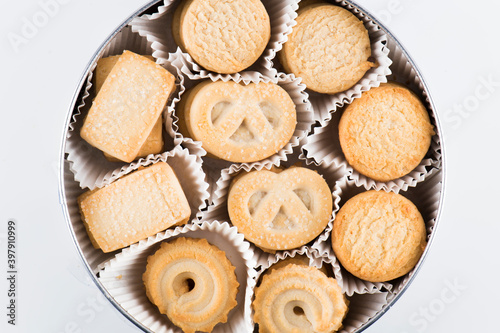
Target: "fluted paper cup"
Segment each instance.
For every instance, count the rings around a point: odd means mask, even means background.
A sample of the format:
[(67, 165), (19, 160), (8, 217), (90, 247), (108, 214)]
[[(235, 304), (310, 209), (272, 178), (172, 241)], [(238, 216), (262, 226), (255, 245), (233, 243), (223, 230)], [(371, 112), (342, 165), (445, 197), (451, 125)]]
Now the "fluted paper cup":
[(237, 296), (237, 306), (229, 312), (227, 323), (216, 324), (213, 333), (246, 332), (251, 332), (253, 327), (252, 320), (250, 316), (248, 300), (253, 292), (255, 281), (255, 275), (253, 255), (248, 243), (244, 239), (242, 235), (237, 233), (237, 229), (228, 224), (215, 221), (210, 223), (206, 222), (195, 225), (188, 225), (167, 231), (153, 240), (127, 248), (110, 260), (102, 264), (99, 273), (99, 280), (118, 304), (132, 317), (137, 320), (148, 329), (158, 333), (162, 332), (175, 333), (182, 332), (177, 326), (173, 325), (166, 315), (161, 314), (156, 306), (148, 300), (144, 287), (142, 276), (146, 270), (147, 258), (156, 251), (161, 243), (171, 241), (176, 238), (181, 237), (206, 239), (210, 243), (225, 252), (226, 256), (234, 267), (239, 285)]

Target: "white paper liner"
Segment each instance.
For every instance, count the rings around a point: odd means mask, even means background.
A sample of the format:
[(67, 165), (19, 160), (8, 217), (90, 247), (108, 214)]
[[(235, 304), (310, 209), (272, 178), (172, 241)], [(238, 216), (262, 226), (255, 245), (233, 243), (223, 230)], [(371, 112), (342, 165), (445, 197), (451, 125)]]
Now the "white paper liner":
[[(279, 251), (275, 254), (269, 254), (269, 258), (265, 261), (257, 261), (257, 273), (254, 280), (258, 281), (263, 273), (270, 267), (278, 262), (287, 258), (293, 258), (298, 255), (305, 255), (309, 260), (309, 266), (317, 267), (318, 268), (322, 268), (323, 264), (327, 262), (323, 260), (327, 257), (322, 257), (317, 250), (312, 248), (308, 246), (303, 246), (296, 249), (283, 251)], [(259, 260), (256, 257), (255, 260)]]
[[(324, 166), (315, 164), (308, 160), (303, 160), (299, 155), (300, 151), (297, 146), (295, 153), (288, 156), (287, 161), (280, 161), (276, 164), (269, 162), (260, 164), (248, 165), (244, 164), (240, 165), (234, 164), (227, 168), (222, 170), (220, 177), (216, 183), (211, 205), (203, 213), (201, 219), (205, 221), (221, 220), (230, 221), (227, 206), (227, 200), (229, 187), (233, 178), (240, 172), (247, 172), (265, 169), (269, 170), (272, 166), (287, 168), (299, 162), (303, 162), (302, 167), (308, 168), (317, 171), (325, 180), (330, 188), (333, 189), (336, 183), (343, 174), (343, 169), (334, 170), (333, 168), (326, 169)], [(264, 265), (275, 255), (264, 251), (256, 246), (252, 244), (255, 254), (255, 259), (258, 267)], [(330, 225), (333, 219), (331, 216), (329, 223)], [(310, 241), (311, 245), (315, 240)]]
[[(334, 142), (336, 153), (340, 152), (342, 158), (339, 162), (345, 164), (352, 173), (351, 177), (355, 182), (357, 186), (362, 186), (367, 189), (386, 190), (393, 191), (397, 193), (401, 190), (406, 191), (410, 187), (414, 187), (419, 183), (430, 177), (441, 168), (442, 161), (440, 136), (438, 132), (432, 137), (430, 148), (426, 155), (417, 167), (408, 174), (397, 179), (387, 182), (382, 182), (376, 181), (359, 173), (350, 166), (345, 159), (341, 150), (338, 138), (338, 125), (341, 116), (340, 111), (336, 114), (328, 126), (335, 126), (336, 136)], [(388, 47), (391, 51), (393, 62), (391, 66), (392, 73), (388, 78), (389, 81), (395, 81), (403, 84), (416, 93), (424, 104), (429, 112), (429, 116), (436, 132), (438, 131), (436, 124), (437, 123), (429, 97), (425, 92), (424, 86), (413, 67), (408, 61), (402, 50), (393, 42), (388, 41)]]
[(245, 241), (243, 235), (237, 233), (237, 229), (224, 222), (215, 221), (211, 223), (205, 222), (198, 225), (188, 225), (169, 230), (146, 243), (137, 244), (125, 249), (110, 260), (102, 264), (99, 274), (99, 280), (118, 304), (132, 317), (154, 332), (180, 332), (182, 331), (171, 323), (166, 315), (162, 315), (154, 305), (147, 298), (143, 283), (142, 276), (146, 269), (147, 257), (155, 252), (162, 241), (170, 241), (178, 237), (203, 238), (225, 252), (227, 257), (235, 268), (237, 279), (240, 285), (237, 296), (237, 306), (229, 312), (227, 323), (219, 324), (214, 328), (213, 332), (251, 332), (253, 328), (253, 322), (250, 315), (250, 300), (253, 294), (256, 273), (254, 269), (255, 263), (253, 259), (253, 254), (249, 247), (249, 243)]
[(337, 260), (332, 248), (331, 237), (331, 233), (336, 215), (343, 204), (349, 199), (355, 195), (365, 191), (365, 188), (356, 187), (353, 181), (349, 179), (346, 174), (343, 178), (336, 182), (333, 193), (334, 201), (334, 206), (333, 217), (321, 235), (316, 240), (312, 246), (312, 248), (318, 251), (321, 256), (326, 256), (333, 267), (335, 276), (343, 292), (352, 297), (353, 293), (362, 294), (370, 294), (392, 289), (392, 285), (386, 282), (382, 283), (379, 282), (375, 283), (362, 280), (354, 276), (343, 268)]
[[(350, 171), (343, 165), (337, 165), (333, 163), (329, 164), (322, 161), (318, 162), (315, 160), (306, 156), (307, 155), (303, 147), (306, 142), (308, 138), (306, 137), (303, 141), (302, 149), (300, 154), (299, 159), (303, 160), (308, 165), (313, 165), (317, 167), (321, 167), (323, 174), (327, 175), (330, 180), (329, 185), (332, 190), (333, 208), (332, 217), (325, 229), (318, 237), (314, 243), (321, 243), (325, 242), (328, 238), (332, 229), (333, 225), (333, 221), (335, 214), (340, 208), (340, 203), (341, 199), (340, 195), (341, 191), (339, 187), (339, 183), (347, 176), (350, 175)], [(333, 182), (331, 181), (336, 180)]]
[(379, 312), (387, 306), (388, 302), (388, 292), (379, 292), (371, 294), (355, 294), (347, 298), (350, 302), (349, 306), (349, 310), (346, 317), (343, 322), (343, 327), (338, 333), (347, 333), (358, 332), (358, 329), (362, 327), (373, 317)]
[[(186, 62), (186, 67), (182, 70), (191, 80), (209, 78), (215, 81), (220, 79), (226, 81), (231, 79), (237, 82), (243, 81), (246, 83), (252, 82), (256, 76), (260, 80), (267, 80), (272, 79), (275, 83), (276, 71), (272, 66), (272, 61), (278, 51), (282, 48), (282, 44), (286, 41), (286, 36), (291, 32), (291, 28), (297, 15), (296, 10), (298, 7), (297, 2), (292, 0), (283, 1), (277, 0), (261, 0), (269, 15), (271, 23), (271, 35), (270, 40), (263, 53), (253, 65), (241, 72), (233, 74), (220, 74), (211, 72), (206, 70), (193, 61), (189, 54), (181, 52)], [(164, 6), (159, 7), (161, 13), (150, 15), (144, 15), (133, 20), (130, 24), (134, 30), (142, 36), (153, 42), (154, 55), (159, 57), (168, 58), (169, 53), (174, 53), (179, 50), (173, 38), (171, 31), (171, 24), (174, 11), (179, 1), (164, 1)]]
[[(434, 230), (438, 215), (441, 191), (442, 191), (442, 182), (441, 171), (437, 171), (431, 178), (426, 180), (425, 182), (414, 188), (409, 189), (408, 191), (402, 194), (416, 205), (423, 217), (426, 224), (427, 234), (427, 240), (429, 241)], [(414, 269), (404, 276), (394, 281), (393, 282), (394, 287), (391, 291), (391, 298), (399, 293), (405, 286), (415, 272), (417, 267), (425, 260), (425, 252), (416, 265)]]
[[(200, 163), (194, 155), (190, 155), (188, 150), (178, 146), (174, 150), (156, 156), (156, 158), (134, 163), (120, 169), (115, 170), (110, 178), (104, 178), (99, 185), (105, 186), (122, 177), (136, 170), (140, 167), (151, 165), (161, 161), (169, 164), (176, 174), (190, 205), (191, 213), (190, 220), (198, 221), (201, 216), (201, 210), (205, 208), (207, 204), (209, 196), (207, 183), (204, 180), (205, 176), (202, 170)], [(86, 230), (82, 221), (77, 202), (77, 197), (84, 191), (77, 187), (75, 182), (72, 182), (71, 190), (68, 190), (68, 205), (70, 217), (77, 241), (92, 270), (95, 272), (98, 264), (108, 258), (113, 256), (116, 252), (109, 254), (105, 254), (99, 249), (95, 249), (91, 243)], [(135, 244), (142, 244), (150, 242), (163, 233), (159, 233)]]
[[(205, 156), (206, 152), (202, 147), (201, 142), (192, 139), (184, 136), (178, 132), (178, 119), (175, 112), (172, 114), (174, 135), (177, 140), (182, 140), (182, 145), (188, 148), (192, 154), (203, 157), (204, 165), (204, 169), (207, 175), (207, 180), (212, 190), (215, 186), (215, 183), (220, 176), (221, 170), (236, 165), (240, 165), (249, 168), (265, 164), (276, 164), (286, 160), (288, 155), (293, 153), (294, 148), (298, 147), (301, 140), (305, 138), (314, 122), (312, 116), (311, 105), (308, 100), (308, 96), (305, 92), (305, 86), (291, 76), (284, 76), (278, 80), (277, 84), (287, 92), (296, 106), (297, 122), (294, 132), (289, 142), (279, 151), (275, 154), (263, 160), (251, 163), (235, 163)], [(199, 82), (184, 78), (182, 80), (186, 90)], [(171, 55), (170, 59), (175, 66), (180, 62), (182, 62), (182, 58)], [(255, 78), (257, 83), (262, 82)], [(181, 87), (181, 92), (185, 89)]]
[(134, 163), (116, 170), (111, 173), (111, 177), (102, 179), (102, 185), (105, 186), (122, 177), (136, 170), (140, 167), (145, 167), (161, 161), (167, 163), (171, 166), (175, 173), (188, 200), (192, 212), (191, 219), (196, 218), (201, 218), (201, 212), (206, 206), (209, 198), (208, 185), (205, 181), (205, 175), (197, 156), (189, 154), (187, 149), (177, 146), (174, 150), (162, 154), (156, 155), (154, 159), (148, 159)]
[(441, 145), (441, 134), (437, 125), (436, 115), (429, 97), (426, 92), (425, 87), (420, 77), (418, 76), (414, 67), (408, 60), (402, 49), (393, 41), (389, 39), (388, 46), (392, 55), (393, 63), (391, 66), (392, 73), (388, 78), (389, 81), (396, 81), (406, 86), (418, 95), (423, 102), (429, 112), (429, 116), (434, 127), (436, 134), (432, 137), (431, 148), (432, 163), (433, 169), (428, 173), (431, 174), (440, 169), (442, 164)]
[[(359, 279), (344, 269), (336, 259), (331, 243), (331, 231), (335, 222), (335, 217), (339, 210), (346, 201), (358, 194), (366, 191), (365, 188), (357, 186), (355, 181), (346, 176), (336, 183), (334, 190), (334, 197), (341, 198), (340, 202), (336, 200), (333, 215), (333, 223), (330, 223), (312, 246), (313, 249), (317, 250), (320, 254), (329, 258), (334, 268), (334, 272), (339, 284), (348, 295), (379, 292), (386, 290), (392, 293), (397, 293), (402, 290), (414, 271), (414, 269), (409, 273), (402, 277), (389, 282), (381, 282), (375, 283)], [(415, 204), (419, 210), (426, 224), (427, 234), (429, 240), (434, 227), (438, 212), (442, 184), (442, 180), (438, 172), (433, 177), (418, 186), (399, 193), (407, 198)], [(415, 267), (417, 267), (423, 259), (422, 257)]]
[(169, 53), (175, 53), (178, 48), (173, 38), (171, 30), (171, 24), (174, 12), (180, 0), (164, 0), (154, 13), (150, 14), (145, 14), (134, 18), (129, 24), (132, 30), (152, 43), (153, 54), (157, 58), (169, 59)]
[[(392, 73), (388, 78), (389, 81), (396, 81), (406, 86), (417, 94), (428, 110), (430, 119), (436, 133), (432, 138), (430, 147), (428, 152), (417, 168), (405, 176), (390, 182), (385, 185), (360, 174), (353, 169), (352, 177), (355, 181), (357, 186), (363, 186), (368, 189), (387, 189), (398, 192), (398, 188), (405, 191), (410, 187), (415, 187), (416, 185), (440, 170), (442, 163), (441, 145), (440, 134), (438, 131), (436, 118), (429, 96), (426, 94), (423, 83), (413, 67), (407, 59), (403, 51), (395, 43), (389, 40), (388, 47), (391, 51), (393, 62), (391, 66)], [(347, 161), (344, 161), (348, 166)]]
[[(102, 179), (111, 176), (110, 172), (121, 166), (125, 167), (128, 164), (124, 162), (111, 162), (107, 160), (99, 149), (93, 147), (80, 137), (80, 130), (83, 125), (84, 117), (90, 108), (96, 93), (92, 87), (93, 72), (97, 64), (97, 60), (91, 67), (85, 86), (78, 105), (72, 118), (69, 128), (66, 147), (67, 159), (70, 163), (70, 168), (82, 188), (94, 188), (94, 186), (102, 187), (101, 183)], [(130, 50), (136, 53), (146, 55), (151, 55), (152, 51), (150, 42), (132, 31), (130, 27), (124, 27), (105, 47), (98, 58), (122, 54), (124, 50)], [(163, 112), (164, 124), (164, 129), (171, 128), (168, 122), (169, 115), (173, 110), (173, 105), (179, 100), (180, 90), (182, 86), (180, 80), (181, 76), (177, 68), (171, 65), (168, 61), (162, 60), (161, 65), (176, 76), (176, 91), (172, 93)], [(181, 142), (167, 135), (163, 135), (164, 141), (164, 151), (171, 149)], [(155, 155), (151, 154), (146, 157), (139, 159), (139, 161), (155, 159)]]
[[(354, 332), (365, 324), (369, 319), (373, 317), (387, 305), (388, 301), (388, 292), (376, 292), (371, 294), (361, 294), (347, 295), (349, 302), (349, 310), (346, 317), (343, 321), (343, 328), (338, 332), (349, 333)], [(288, 251), (281, 251), (274, 255), (269, 255), (269, 260), (266, 262), (262, 262), (255, 277), (256, 285), (262, 275), (270, 267), (280, 261), (290, 257), (294, 257), (297, 255), (305, 255), (309, 260), (309, 266), (320, 268), (326, 264), (332, 264), (331, 259), (325, 256), (321, 256), (317, 250), (306, 246), (300, 248)], [(338, 283), (337, 275), (334, 271), (340, 267), (332, 265), (334, 276)], [(255, 313), (252, 306), (252, 318)], [(342, 290), (343, 294), (346, 291)]]
[(339, 139), (338, 125), (342, 114), (342, 110), (338, 110), (332, 114), (332, 118), (326, 126), (322, 127), (315, 127), (312, 134), (306, 138), (302, 147), (306, 157), (312, 159), (316, 162), (334, 166), (337, 168), (345, 168), (350, 177), (355, 181), (357, 186), (362, 186), (368, 190), (370, 189), (392, 191), (397, 193), (401, 190), (405, 191), (410, 187), (414, 187), (436, 171), (440, 164), (441, 158), (441, 148), (438, 135), (433, 136), (429, 150), (425, 157), (416, 168), (406, 175), (397, 179), (386, 182), (376, 181), (357, 172), (346, 160), (341, 147)]
[(141, 18), (149, 20), (153, 20), (157, 19), (161, 17), (167, 13), (171, 5), (176, 0), (163, 0), (155, 5), (155, 6), (150, 7), (147, 11), (147, 12), (139, 16)]
[[(343, 92), (331, 95), (318, 93), (308, 89), (307, 91), (310, 96), (310, 100), (313, 107), (314, 115), (314, 119), (319, 122), (322, 127), (332, 118), (331, 113), (343, 105), (351, 103), (355, 98), (359, 98), (363, 92), (367, 91), (373, 87), (377, 87), (382, 83), (387, 82), (387, 76), (391, 74), (390, 66), (393, 61), (389, 57), (389, 48), (387, 48), (387, 37), (378, 25), (365, 14), (361, 12), (358, 8), (345, 1), (339, 0), (335, 0), (334, 4), (342, 7), (352, 13), (363, 22), (368, 32), (371, 44), (372, 53), (371, 58), (377, 65), (366, 72), (362, 79), (351, 88)], [(276, 58), (273, 65), (279, 72), (278, 77), (285, 75), (283, 67)], [(293, 25), (297, 24), (294, 21)]]
[(83, 222), (82, 221), (77, 200), (78, 196), (85, 192), (74, 179), (74, 175), (70, 170), (70, 165), (68, 161), (65, 161), (64, 166), (64, 179), (66, 199), (67, 209), (69, 218), (69, 222), (74, 233), (74, 241), (94, 274), (97, 272), (97, 266), (102, 262), (114, 256), (114, 253), (104, 253), (103, 251), (95, 249), (91, 242)]

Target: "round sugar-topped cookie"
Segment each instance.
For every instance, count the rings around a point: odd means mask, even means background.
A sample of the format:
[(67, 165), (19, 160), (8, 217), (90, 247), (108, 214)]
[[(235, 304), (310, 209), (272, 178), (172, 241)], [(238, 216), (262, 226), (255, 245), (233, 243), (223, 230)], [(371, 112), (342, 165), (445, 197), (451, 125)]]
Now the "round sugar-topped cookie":
[(218, 158), (233, 162), (255, 162), (266, 158), (276, 153), (286, 145), (292, 137), (295, 130), (297, 116), (294, 102), (284, 89), (274, 83), (251, 83), (247, 85), (239, 84), (232, 81), (227, 82), (219, 81), (204, 81), (188, 91), (183, 97), (176, 110), (179, 121), (179, 130), (186, 136), (202, 142), (202, 147), (210, 154)]
[(292, 167), (283, 171), (279, 170), (270, 171), (265, 169), (241, 174), (236, 177), (231, 185), (228, 196), (228, 209), (230, 220), (247, 239), (264, 250), (285, 250), (299, 247), (311, 241), (322, 232), (328, 223), (332, 212), (333, 201), (331, 192), (325, 180), (315, 171), (301, 167)]
[(209, 243), (204, 239), (193, 239), (180, 237), (170, 242), (166, 242), (152, 255), (148, 259), (146, 271), (143, 275), (143, 279), (147, 295), (151, 302), (157, 306), (162, 314), (166, 314), (171, 321), (185, 332), (210, 332), (216, 324), (226, 322), (229, 311), (237, 305), (236, 297), (239, 285), (236, 278), (235, 268), (227, 258), (224, 252)]
[(434, 132), (426, 108), (414, 93), (399, 84), (388, 83), (364, 93), (361, 98), (355, 100), (347, 107), (342, 115), (339, 125), (339, 137), (342, 150), (348, 163), (360, 173), (377, 181), (388, 181), (399, 178), (407, 174), (420, 164), (429, 149)]
[(224, 74), (232, 74), (243, 70), (252, 65), (262, 54), (270, 38), (271, 29), (269, 16), (263, 4), (258, 0), (184, 0), (178, 7), (174, 15), (172, 30), (175, 41), (185, 51), (199, 64), (208, 70)]
[(279, 55), (279, 59), (286, 71), (302, 78), (304, 84), (310, 89), (320, 93), (332, 94), (344, 91), (355, 85), (374, 64), (368, 60), (371, 55), (371, 48), (368, 33), (362, 22), (348, 11), (338, 6), (324, 3), (314, 3), (308, 6), (301, 7), (293, 30)]
[(332, 233), (332, 245), (335, 254), (344, 268), (358, 278), (373, 282), (380, 282), (392, 280), (406, 274), (416, 265), (426, 246), (426, 228), (422, 217), (416, 206), (409, 200), (401, 195), (382, 191), (367, 191), (353, 197), (345, 203), (335, 217)]
[(254, 311), (254, 320), (259, 326), (259, 331), (271, 333), (294, 332), (335, 332), (342, 327), (342, 322), (348, 311), (348, 302), (336, 280), (329, 277), (315, 267), (310, 267), (303, 265), (290, 264), (284, 267), (278, 268), (263, 276), (261, 285), (255, 289), (255, 299), (252, 304)]

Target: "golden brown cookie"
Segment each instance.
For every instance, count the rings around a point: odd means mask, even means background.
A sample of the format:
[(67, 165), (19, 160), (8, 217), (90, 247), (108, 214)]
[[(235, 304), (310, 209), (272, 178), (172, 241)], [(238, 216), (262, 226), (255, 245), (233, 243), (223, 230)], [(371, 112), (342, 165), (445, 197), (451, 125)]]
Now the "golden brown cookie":
[(167, 163), (160, 162), (125, 176), (105, 187), (82, 194), (78, 199), (81, 216), (93, 244), (96, 248), (100, 248), (104, 252), (110, 252), (127, 246), (153, 235), (174, 225), (186, 223), (191, 214), (190, 206), (175, 173)]
[(401, 195), (382, 191), (368, 191), (357, 195), (346, 202), (335, 217), (332, 233), (332, 245), (336, 256), (347, 271), (361, 279), (373, 282), (380, 282), (392, 280), (406, 274), (416, 265), (426, 246), (426, 228), (422, 217), (416, 206), (412, 202)]
[(368, 33), (362, 22), (350, 12), (340, 7), (329, 4), (314, 3), (301, 9), (297, 18), (297, 22), (279, 54), (279, 59), (286, 71), (302, 78), (304, 84), (310, 89), (320, 93), (332, 94), (346, 90), (355, 85), (374, 64), (368, 60), (371, 55), (371, 48)]
[(429, 149), (434, 132), (427, 110), (417, 96), (408, 89), (398, 84), (388, 83), (372, 89), (365, 93), (346, 108), (339, 123), (339, 137), (342, 150), (348, 163), (360, 173), (377, 181), (389, 181), (406, 175), (419, 165)]
[(146, 58), (126, 50), (120, 57), (105, 80), (86, 117), (80, 133), (82, 138), (90, 144), (113, 157), (125, 162), (133, 161), (157, 122), (175, 85), (175, 77), (161, 66)]
[(332, 195), (327, 183), (317, 172), (306, 168), (298, 167), (293, 167), (283, 171), (277, 170), (276, 172), (265, 170), (253, 171), (239, 175), (234, 181), (230, 188), (228, 196), (228, 209), (230, 220), (247, 239), (262, 248), (272, 250), (283, 250), (296, 248), (309, 242), (321, 233), (328, 223), (332, 212)]
[(193, 239), (180, 237), (170, 242), (166, 242), (149, 258), (143, 279), (147, 295), (151, 302), (157, 306), (162, 314), (166, 314), (171, 321), (186, 333), (203, 332), (211, 332), (216, 324), (226, 322), (229, 311), (237, 305), (236, 297), (239, 285), (236, 278), (235, 268), (227, 258), (224, 252), (209, 243), (204, 239)]
[(219, 81), (204, 81), (187, 92), (183, 97), (177, 108), (176, 113), (180, 120), (180, 131), (186, 136), (202, 142), (202, 147), (210, 154), (218, 158), (233, 162), (252, 162), (264, 159), (276, 153), (289, 142), (295, 130), (296, 122), (296, 111), (294, 102), (284, 89), (274, 83), (251, 83), (247, 85), (238, 84), (232, 81), (227, 82)]
[(262, 283), (255, 291), (255, 299), (252, 304), (254, 311), (254, 320), (259, 326), (259, 333), (312, 332), (324, 333), (335, 332), (342, 327), (342, 322), (348, 312), (348, 302), (343, 294), (336, 280), (328, 277), (317, 268), (291, 264), (263, 275)]
[(322, 5), (327, 4), (329, 3), (325, 0), (302, 0), (298, 3), (299, 7), (297, 13), (299, 14), (305, 9), (311, 6)]
[(225, 74), (231, 74), (244, 70), (255, 62), (263, 52), (270, 38), (270, 20), (264, 5), (258, 0), (184, 0), (177, 8), (173, 18), (172, 29), (174, 38), (177, 44), (199, 64), (208, 70)]

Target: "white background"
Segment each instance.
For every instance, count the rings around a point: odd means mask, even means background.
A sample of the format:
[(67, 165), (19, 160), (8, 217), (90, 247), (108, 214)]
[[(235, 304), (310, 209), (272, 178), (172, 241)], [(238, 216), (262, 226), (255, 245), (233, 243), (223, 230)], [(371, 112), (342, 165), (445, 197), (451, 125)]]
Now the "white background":
[[(49, 19), (34, 34), (23, 35), (22, 30), (27, 21), (32, 23), (43, 10), (43, 4), (52, 0), (0, 1), (0, 160), (0, 332), (140, 332), (106, 301), (88, 277), (73, 243), (58, 200), (57, 164), (63, 129), (71, 98), (84, 68), (94, 52), (113, 29), (147, 1), (133, 0), (61, 0)], [(498, 278), (500, 271), (500, 240), (499, 196), (497, 179), (500, 162), (500, 68), (497, 14), (500, 9), (499, 1), (371, 0), (357, 0), (360, 4), (381, 19), (404, 45), (423, 73), (435, 101), (444, 132), (447, 161), (447, 185), (444, 209), (432, 250), (413, 284), (392, 309), (366, 332), (498, 332), (499, 298)], [(6, 324), (7, 286), (5, 275), (6, 222), (14, 218), (18, 226), (18, 314), (15, 328)], [(10, 39), (14, 34), (26, 39), (16, 46)]]

